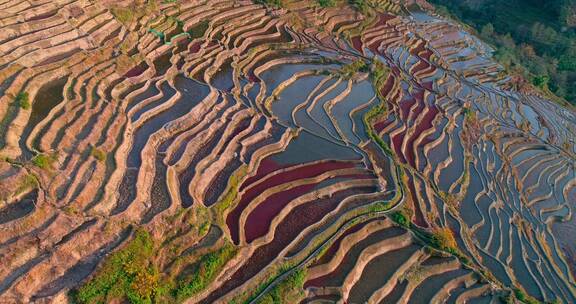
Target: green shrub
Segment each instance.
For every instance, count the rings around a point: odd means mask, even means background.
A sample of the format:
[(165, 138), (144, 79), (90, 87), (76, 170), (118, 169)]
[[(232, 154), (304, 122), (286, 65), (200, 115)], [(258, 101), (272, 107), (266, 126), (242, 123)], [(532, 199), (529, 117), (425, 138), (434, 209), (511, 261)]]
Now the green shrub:
[(78, 303), (105, 303), (113, 300), (118, 299), (132, 303), (152, 303), (154, 298), (162, 293), (159, 282), (159, 275), (158, 271), (150, 262), (151, 258), (154, 254), (155, 244), (150, 234), (144, 230), (137, 230), (135, 236), (125, 247), (118, 251), (111, 254), (105, 261), (102, 267), (91, 280), (76, 290), (72, 291), (71, 296)]
[(226, 194), (223, 197), (214, 207), (214, 209), (217, 215), (222, 215), (226, 209), (230, 208), (235, 200), (238, 194), (238, 187), (240, 186), (240, 182), (248, 173), (248, 167), (245, 165), (243, 165), (232, 174), (228, 181), (228, 185)]
[(107, 154), (103, 151), (94, 147), (91, 148), (90, 154), (99, 161), (102, 162), (106, 160), (107, 156)]
[(369, 67), (364, 60), (360, 59), (357, 60), (349, 64), (343, 65), (338, 72), (339, 76), (343, 77), (345, 79), (350, 79), (359, 72), (367, 72), (369, 71)]
[(401, 226), (406, 227), (408, 227), (410, 223), (409, 219), (406, 216), (406, 215), (399, 211), (395, 212), (393, 212), (390, 216), (391, 219), (395, 222)]
[(331, 7), (335, 6), (336, 3), (335, 0), (317, 0), (318, 4), (322, 7)]
[(545, 89), (548, 88), (549, 80), (550, 82), (550, 77), (547, 75), (541, 75), (533, 77), (532, 81), (533, 85), (541, 89)]
[(518, 288), (515, 288), (513, 289), (515, 297), (520, 301), (520, 302), (530, 304), (538, 304), (539, 302), (530, 296), (528, 295), (522, 290)]
[(436, 228), (431, 238), (432, 245), (440, 249), (445, 250), (453, 254), (457, 253), (457, 244), (453, 234), (451, 230), (448, 227)]
[(20, 107), (21, 108), (25, 110), (27, 110), (31, 108), (31, 105), (29, 99), (29, 94), (26, 92), (21, 92), (19, 93), (18, 93), (15, 99), (15, 100)]
[(32, 158), (32, 163), (37, 167), (43, 169), (49, 169), (51, 168), (53, 163), (56, 159), (55, 155), (52, 155), (40, 154)]
[(348, 0), (348, 3), (358, 10), (359, 11), (365, 14), (368, 12), (369, 8), (369, 6), (365, 0)]
[(198, 234), (199, 236), (203, 236), (207, 233), (209, 229), (211, 224), (210, 221), (204, 221), (198, 228)]
[(306, 277), (306, 273), (305, 269), (299, 268), (294, 271), (286, 278), (282, 281), (276, 285), (265, 294), (260, 297), (257, 303), (261, 304), (272, 303), (293, 303), (298, 302), (296, 298), (302, 294), (303, 287)]
[(199, 261), (193, 266), (194, 268), (191, 275), (188, 276), (179, 283), (177, 288), (174, 292), (177, 300), (180, 301), (190, 297), (205, 289), (216, 277), (223, 269), (226, 264), (237, 252), (235, 247), (231, 243), (226, 243), (223, 247), (216, 251), (207, 254), (201, 257)]

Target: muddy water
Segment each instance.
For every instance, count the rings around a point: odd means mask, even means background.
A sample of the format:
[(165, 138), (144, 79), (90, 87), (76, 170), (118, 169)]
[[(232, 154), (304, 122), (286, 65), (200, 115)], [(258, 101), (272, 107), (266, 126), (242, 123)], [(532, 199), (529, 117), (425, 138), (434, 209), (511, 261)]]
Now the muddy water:
[[(369, 200), (359, 199), (354, 199), (347, 202), (340, 201), (339, 211), (328, 217), (325, 217), (321, 223), (311, 230), (298, 242), (293, 246), (287, 254), (288, 258), (303, 250), (307, 246), (309, 245), (311, 240), (333, 225), (345, 214), (351, 210), (363, 206), (379, 201), (388, 201), (393, 198), (394, 193), (388, 193), (386, 194), (382, 194)], [(370, 193), (374, 193), (381, 190), (376, 187), (368, 187), (366, 191)]]
[(155, 173), (151, 190), (149, 204), (151, 205), (148, 211), (142, 220), (142, 223), (146, 223), (150, 221), (155, 215), (166, 209), (170, 207), (171, 203), (170, 193), (169, 192), (166, 177), (167, 179), (167, 167), (163, 161), (163, 155), (157, 152), (156, 158), (155, 169)]
[(301, 132), (297, 138), (292, 141), (284, 152), (275, 155), (271, 157), (273, 161), (281, 165), (297, 164), (326, 159), (355, 160), (361, 159), (361, 156), (352, 149), (347, 147), (341, 146), (313, 135), (307, 132)]
[[(147, 104), (135, 112), (131, 118), (131, 122), (135, 122), (136, 121), (146, 112), (162, 104), (171, 98), (176, 92), (170, 85), (168, 82), (163, 82), (160, 86), (160, 88), (163, 94), (164, 95), (160, 98)], [(143, 94), (143, 96), (147, 96), (149, 94)]]
[(398, 303), (407, 287), (408, 282), (406, 281), (401, 281), (403, 282), (398, 282), (390, 293), (383, 299), (378, 303), (380, 304), (391, 304)]
[(218, 89), (222, 91), (230, 91), (234, 87), (233, 76), (233, 69), (229, 61), (221, 66), (217, 73), (215, 74), (211, 80), (211, 85)]
[(300, 179), (312, 177), (328, 171), (346, 168), (350, 168), (356, 166), (352, 162), (326, 161), (321, 163), (308, 165), (272, 176), (246, 191), (242, 196), (241, 200), (237, 208), (242, 208), (243, 202), (247, 203), (256, 197), (265, 190), (275, 186), (288, 183)]
[(358, 231), (364, 227), (369, 223), (373, 222), (376, 220), (382, 220), (382, 218), (375, 218), (355, 225), (348, 229), (337, 238), (324, 253), (318, 260), (310, 266), (314, 266), (324, 264), (329, 262), (333, 258), (341, 244), (344, 238)]
[(364, 122), (364, 117), (367, 112), (373, 107), (379, 103), (380, 103), (380, 99), (375, 99), (363, 109), (359, 110), (353, 114), (352, 118), (354, 123), (354, 127), (353, 131), (356, 136), (363, 142), (368, 140), (369, 138), (367, 132), (366, 126)]
[[(315, 105), (310, 111), (310, 116), (306, 115), (299, 115), (297, 118), (299, 125), (308, 128), (312, 131), (320, 134), (328, 132), (337, 138), (338, 134), (329, 117), (324, 108), (325, 104), (329, 102), (333, 99), (337, 97), (345, 90), (347, 86), (347, 82), (343, 81), (339, 85), (334, 88), (328, 93), (317, 101)], [(328, 88), (332, 83), (325, 85), (324, 88)], [(301, 111), (297, 114), (304, 114), (304, 111)], [(322, 130), (325, 129), (326, 131)]]
[(448, 272), (433, 276), (426, 279), (414, 290), (410, 299), (410, 303), (421, 304), (425, 304), (430, 303), (433, 297), (444, 285), (446, 283), (452, 279), (465, 275), (471, 271), (463, 269), (458, 269)]
[[(119, 199), (113, 213), (114, 214), (124, 211), (136, 196), (136, 181), (141, 164), (142, 158), (141, 154), (142, 150), (147, 143), (150, 135), (157, 131), (169, 122), (175, 120), (189, 112), (195, 106), (208, 94), (209, 90), (207, 86), (180, 75), (175, 78), (175, 86), (178, 91), (182, 92), (181, 98), (171, 107), (149, 119), (134, 132), (132, 146), (127, 159), (127, 167), (130, 169), (126, 173), (120, 186)], [(164, 198), (161, 206), (170, 205)], [(164, 96), (164, 98), (169, 98), (172, 96)], [(161, 164), (161, 169), (165, 169)], [(161, 193), (160, 197), (165, 197)], [(159, 193), (165, 192), (165, 189)]]
[(405, 261), (409, 259), (412, 254), (421, 248), (417, 245), (411, 245), (404, 248), (387, 253), (379, 256), (370, 261), (365, 267), (360, 279), (353, 287), (350, 291), (349, 298), (349, 303), (366, 303), (371, 295), (377, 290), (383, 286), (389, 281), (391, 277)]
[(521, 240), (518, 235), (518, 228), (513, 227), (512, 235), (513, 235), (511, 247), (512, 247), (512, 259), (511, 266), (514, 271), (514, 273), (520, 284), (525, 288), (527, 293), (538, 299), (542, 299), (542, 296), (537, 284), (532, 277), (523, 257), (524, 253), (524, 249), (521, 243)]
[[(157, 131), (167, 123), (175, 120), (189, 112), (195, 106), (208, 94), (209, 90), (208, 86), (199, 83), (183, 76), (177, 76), (175, 80), (175, 86), (178, 91), (182, 93), (181, 98), (171, 107), (149, 119), (134, 132), (134, 138), (131, 151), (128, 158), (127, 163), (127, 167), (139, 167), (141, 163), (141, 157), (140, 153), (147, 142), (151, 134)], [(168, 92), (164, 92), (165, 96), (161, 99), (168, 99), (172, 97)], [(174, 92), (173, 89), (169, 90)]]
[(266, 95), (269, 96), (274, 89), (280, 84), (291, 77), (296, 73), (307, 70), (321, 70), (329, 68), (335, 68), (339, 66), (335, 65), (308, 64), (282, 64), (280, 65), (274, 66), (260, 74), (263, 81), (266, 82), (267, 90)]
[(196, 173), (196, 165), (210, 153), (211, 153), (217, 144), (225, 129), (221, 128), (204, 144), (194, 156), (190, 162), (190, 164), (184, 171), (180, 173), (178, 178), (180, 182), (180, 186), (179, 190), (182, 202), (182, 207), (190, 207), (194, 202), (189, 190), (190, 183)]
[(133, 98), (127, 106), (126, 110), (124, 111), (128, 112), (135, 106), (137, 105), (144, 100), (157, 95), (161, 93), (160, 92), (156, 87), (156, 83), (154, 82), (149, 85), (149, 86), (146, 90)]
[(283, 123), (295, 128), (295, 126), (292, 120), (292, 111), (297, 105), (305, 101), (308, 96), (324, 77), (322, 76), (307, 76), (309, 77), (304, 77), (297, 80), (291, 85), (281, 92), (277, 100), (272, 103), (272, 111)]
[(0, 96), (4, 95), (5, 90), (8, 89), (15, 79), (20, 73), (21, 72), (17, 72), (4, 80), (3, 82), (0, 82)]
[[(359, 139), (356, 135), (353, 126), (353, 122), (349, 114), (356, 108), (363, 104), (367, 103), (374, 95), (372, 84), (366, 80), (360, 83), (354, 84), (353, 89), (347, 97), (332, 108), (332, 114), (340, 129), (344, 134), (348, 141), (359, 145)], [(359, 124), (363, 127), (363, 123), (361, 120), (354, 123)], [(365, 135), (363, 129), (361, 134)]]
[[(452, 145), (449, 154), (452, 158), (452, 162), (448, 166), (442, 170), (440, 175), (438, 187), (444, 191), (448, 191), (448, 190), (458, 179), (464, 171), (464, 151), (459, 135), (461, 129), (457, 128), (453, 132), (450, 137), (451, 143)], [(462, 126), (462, 120), (458, 121), (458, 126)]]
[(0, 210), (0, 225), (5, 224), (9, 222), (23, 217), (31, 213), (35, 208), (38, 192), (35, 190), (28, 194), (23, 197), (20, 201), (12, 203), (5, 207)]
[(67, 78), (62, 78), (43, 85), (38, 91), (35, 99), (32, 103), (31, 115), (20, 139), (20, 145), (25, 155), (32, 156), (25, 146), (25, 142), (33, 128), (45, 118), (46, 118), (50, 111), (58, 104), (64, 100), (64, 87), (67, 81)]
[(330, 286), (337, 287), (342, 285), (346, 276), (348, 275), (355, 265), (358, 258), (361, 253), (365, 248), (381, 241), (401, 235), (407, 231), (396, 227), (392, 227), (372, 233), (352, 247), (345, 255), (342, 261), (334, 271), (329, 274), (310, 281), (306, 282), (305, 287), (312, 286)]
[(167, 53), (155, 59), (153, 63), (156, 70), (156, 75), (164, 75), (166, 72), (170, 67), (172, 65), (170, 59), (171, 61), (172, 53), (170, 52)]
[(482, 264), (487, 267), (498, 280), (504, 284), (508, 286), (509, 286), (513, 283), (512, 282), (505, 270), (504, 266), (491, 256), (490, 256), (486, 254), (482, 251), (477, 251), (479, 252), (481, 257), (482, 257)]
[(461, 217), (468, 226), (471, 227), (482, 220), (481, 215), (476, 207), (475, 198), (478, 193), (483, 190), (482, 182), (478, 173), (473, 164), (469, 164), (470, 183), (464, 199), (461, 203), (459, 208)]
[(148, 69), (148, 64), (147, 66), (146, 62), (143, 62), (138, 65), (134, 67), (125, 74), (124, 77), (129, 78), (138, 76)]

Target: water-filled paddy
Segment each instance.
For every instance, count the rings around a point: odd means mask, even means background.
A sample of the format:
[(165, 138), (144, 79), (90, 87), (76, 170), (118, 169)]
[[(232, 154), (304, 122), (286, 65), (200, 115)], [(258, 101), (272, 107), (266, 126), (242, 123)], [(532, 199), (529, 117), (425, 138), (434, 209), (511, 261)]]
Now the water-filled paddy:
[(269, 159), (281, 165), (297, 164), (316, 161), (326, 159), (351, 160), (360, 160), (361, 156), (351, 148), (349, 147), (339, 145), (322, 138), (313, 135), (307, 132), (303, 131), (289, 144), (286, 150), (280, 153), (274, 155)]

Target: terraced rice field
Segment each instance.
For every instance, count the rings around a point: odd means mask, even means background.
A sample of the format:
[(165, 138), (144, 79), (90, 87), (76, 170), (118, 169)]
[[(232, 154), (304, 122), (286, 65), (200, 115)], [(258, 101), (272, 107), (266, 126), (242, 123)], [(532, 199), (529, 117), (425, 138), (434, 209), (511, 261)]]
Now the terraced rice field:
[[(492, 49), (458, 25), (435, 15), (425, 1), (370, 0), (364, 10), (342, 2), (336, 7), (320, 7), (316, 1), (282, 1), (283, 8), (245, 1), (100, 1), (78, 0), (0, 0), (0, 271), (0, 303), (126, 302), (137, 303), (256, 303), (274, 301), (296, 303), (494, 303), (509, 300), (576, 303), (576, 224), (573, 214), (576, 207), (576, 111), (556, 105), (537, 90), (517, 89), (517, 83), (492, 58)], [(407, 7), (417, 1), (423, 9), (411, 12)]]

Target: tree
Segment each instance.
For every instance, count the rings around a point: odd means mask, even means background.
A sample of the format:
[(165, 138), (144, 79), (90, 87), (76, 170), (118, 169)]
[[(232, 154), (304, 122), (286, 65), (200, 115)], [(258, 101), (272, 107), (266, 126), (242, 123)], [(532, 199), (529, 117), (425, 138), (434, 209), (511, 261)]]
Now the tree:
[(481, 30), (481, 36), (485, 38), (493, 39), (494, 31), (494, 26), (490, 23), (488, 23), (484, 25)]
[(541, 75), (534, 77), (532, 81), (533, 85), (542, 89), (547, 88), (550, 78), (548, 75)]
[(560, 11), (560, 19), (566, 26), (571, 27), (576, 27), (576, 0), (565, 0), (563, 5), (561, 6)]
[(548, 47), (553, 48), (557, 44), (559, 39), (558, 34), (554, 29), (541, 23), (537, 22), (531, 27), (531, 40), (535, 43), (539, 44), (542, 47)]
[(439, 248), (445, 250), (449, 250), (457, 248), (457, 244), (452, 231), (447, 227), (442, 227), (440, 228), (436, 228), (433, 235), (432, 240), (433, 244)]

